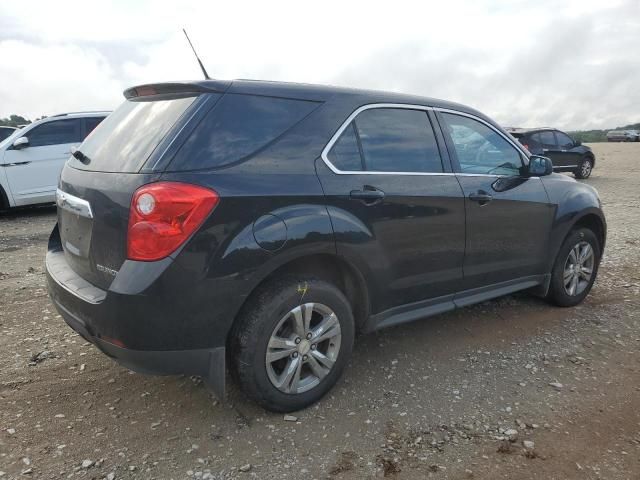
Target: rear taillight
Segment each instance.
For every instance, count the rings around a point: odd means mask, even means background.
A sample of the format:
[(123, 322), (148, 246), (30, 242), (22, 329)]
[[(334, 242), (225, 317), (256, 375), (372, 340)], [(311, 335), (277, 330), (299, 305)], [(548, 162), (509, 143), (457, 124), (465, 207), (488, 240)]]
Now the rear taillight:
[(143, 186), (134, 193), (130, 209), (127, 243), (127, 257), (132, 260), (151, 261), (162, 259), (173, 252), (188, 239), (191, 234), (201, 225), (219, 201), (219, 196), (215, 191), (195, 185), (173, 182), (159, 182)]
[(528, 151), (529, 151), (529, 145), (527, 144), (522, 144), (524, 148)]

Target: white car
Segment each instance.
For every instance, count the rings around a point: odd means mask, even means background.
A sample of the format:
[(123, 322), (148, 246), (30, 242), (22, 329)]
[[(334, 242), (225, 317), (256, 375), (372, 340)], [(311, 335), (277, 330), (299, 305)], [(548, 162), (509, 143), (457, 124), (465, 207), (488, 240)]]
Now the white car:
[(16, 131), (0, 143), (0, 210), (17, 206), (54, 202), (58, 179), (63, 166), (71, 154), (72, 149), (78, 146), (95, 127), (107, 116), (110, 112), (83, 112), (56, 115), (34, 122)]

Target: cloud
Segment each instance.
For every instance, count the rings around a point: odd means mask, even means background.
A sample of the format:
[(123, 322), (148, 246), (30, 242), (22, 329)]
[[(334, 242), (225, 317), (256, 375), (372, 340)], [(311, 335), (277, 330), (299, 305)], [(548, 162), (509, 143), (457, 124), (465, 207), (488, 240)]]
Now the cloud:
[(635, 0), (603, 2), (592, 0), (498, 2), (494, 0), (433, 2), (324, 2), (313, 7), (298, 1), (208, 4), (189, 0), (178, 2), (118, 2), (87, 7), (85, 2), (24, 2), (0, 5), (0, 117), (15, 113), (32, 117), (77, 109), (113, 108), (122, 100), (121, 91), (137, 83), (202, 77), (180, 30), (186, 26), (210, 74), (219, 78), (256, 78), (321, 83), (399, 91), (457, 101), (478, 108), (505, 125), (531, 126), (548, 125), (569, 129), (615, 126), (640, 121), (640, 53), (640, 4)]

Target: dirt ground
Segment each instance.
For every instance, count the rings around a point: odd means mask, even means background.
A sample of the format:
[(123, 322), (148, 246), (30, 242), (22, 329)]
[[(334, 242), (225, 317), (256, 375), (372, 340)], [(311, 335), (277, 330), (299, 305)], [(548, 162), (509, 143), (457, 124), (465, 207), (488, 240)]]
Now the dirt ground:
[(600, 191), (609, 224), (608, 243), (596, 286), (583, 305), (570, 309), (559, 309), (523, 293), (358, 338), (351, 366), (331, 394), (315, 406), (295, 414), (296, 422), (253, 406), (232, 384), (226, 404), (211, 396), (196, 377), (147, 377), (118, 366), (68, 328), (47, 298), (43, 265), (47, 239), (56, 219), (52, 207), (23, 210), (0, 215), (0, 479), (10, 478), (303, 479), (426, 479), (640, 479), (640, 144), (594, 144), (598, 164), (588, 182)]

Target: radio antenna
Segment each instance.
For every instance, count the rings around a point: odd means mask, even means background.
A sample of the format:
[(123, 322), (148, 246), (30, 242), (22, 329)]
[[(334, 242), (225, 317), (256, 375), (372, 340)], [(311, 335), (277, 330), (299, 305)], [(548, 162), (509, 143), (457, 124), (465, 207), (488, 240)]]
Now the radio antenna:
[(193, 52), (202, 71), (206, 80), (210, 80), (211, 79), (208, 74), (195, 49), (185, 29), (183, 27), (183, 31), (188, 42)]

